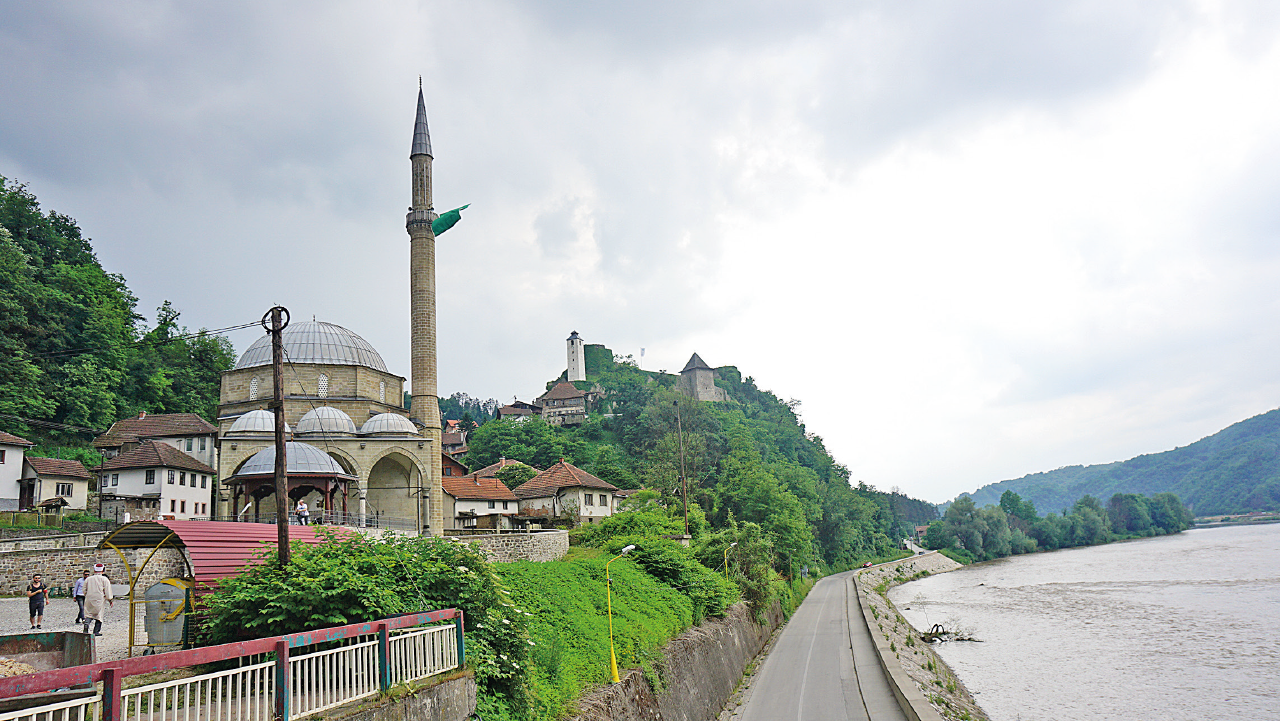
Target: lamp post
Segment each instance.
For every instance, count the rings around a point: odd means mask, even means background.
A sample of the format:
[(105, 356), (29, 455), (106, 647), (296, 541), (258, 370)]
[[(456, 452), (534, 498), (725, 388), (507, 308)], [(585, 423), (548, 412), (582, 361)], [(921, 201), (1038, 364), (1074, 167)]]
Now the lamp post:
[(726, 581), (730, 580), (729, 579), (728, 568), (728, 564), (727, 557), (729, 549), (738, 545), (736, 541), (730, 544), (725, 548), (724, 555), (725, 577)]
[(611, 579), (609, 569), (609, 564), (618, 559), (626, 555), (636, 548), (633, 544), (623, 548), (619, 554), (606, 563), (606, 581), (608, 621), (609, 625), (610, 647), (611, 678), (613, 683), (618, 683), (620, 680), (618, 672), (614, 647), (611, 607)]

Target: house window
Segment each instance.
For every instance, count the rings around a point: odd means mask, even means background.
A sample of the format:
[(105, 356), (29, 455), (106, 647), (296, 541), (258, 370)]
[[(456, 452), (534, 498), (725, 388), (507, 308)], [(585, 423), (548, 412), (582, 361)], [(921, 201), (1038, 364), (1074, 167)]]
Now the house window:
[(145, 479), (145, 484), (151, 485), (155, 484), (155, 469), (147, 469)]
[(186, 485), (186, 472), (181, 472), (179, 479), (179, 485), (184, 486)]
[(495, 507), (495, 501), (491, 500), (490, 499), (487, 503), (487, 507), (490, 509), (494, 509)]
[(199, 450), (203, 452), (207, 450), (207, 437), (202, 436), (200, 439)]
[(379, 388), (379, 401), (385, 404), (386, 398), (386, 385), (385, 381), (380, 383)]
[(503, 510), (508, 510), (508, 506), (509, 502), (504, 500), (502, 503)]
[(176, 472), (173, 470), (169, 470), (167, 477), (167, 483), (171, 485), (175, 483), (175, 478)]
[(322, 398), (327, 397), (329, 389), (329, 377), (325, 374), (321, 373), (318, 378), (317, 391), (317, 395)]
[(200, 475), (201, 481), (201, 488), (207, 488), (207, 483), (208, 479), (207, 475)]
[(73, 485), (69, 483), (56, 483), (56, 495), (60, 496), (69, 497), (73, 496)]
[(171, 499), (171, 504), (170, 511), (171, 513), (176, 511), (176, 501)]
[(254, 400), (258, 399), (260, 378), (256, 376), (251, 379), (249, 390), (249, 400)]
[(590, 506), (594, 505), (593, 502), (593, 494), (587, 493), (589, 494), (585, 494), (585, 505)]
[(187, 501), (183, 500), (180, 505), (180, 512), (182, 513), (186, 513), (186, 502)]
[(1, 464), (5, 463), (6, 451), (7, 450), (1, 449), (0, 450), (0, 464)]
[(186, 439), (186, 446), (185, 450), (190, 453), (193, 449), (193, 443), (194, 439), (190, 437)]
[(112, 474), (112, 478), (111, 483), (112, 486), (118, 486), (119, 482), (119, 474)]
[(100, 485), (105, 487), (109, 485), (109, 474), (102, 474), (100, 481)]
[(443, 470), (443, 475), (447, 476), (451, 476), (453, 475), (452, 470), (454, 470), (450, 467), (445, 467)]

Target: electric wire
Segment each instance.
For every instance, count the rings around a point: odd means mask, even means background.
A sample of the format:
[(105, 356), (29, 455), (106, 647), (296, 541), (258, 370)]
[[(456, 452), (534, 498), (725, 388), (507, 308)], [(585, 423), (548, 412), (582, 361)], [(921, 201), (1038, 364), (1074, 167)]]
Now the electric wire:
[(80, 348), (59, 350), (36, 354), (31, 354), (31, 358), (53, 359), (86, 353), (121, 348), (159, 346), (178, 341), (202, 336), (215, 335), (222, 335), (238, 330), (258, 326), (258, 322), (248, 323), (210, 330), (206, 329), (172, 336), (166, 338), (149, 340), (145, 339), (126, 343), (110, 343), (97, 346), (89, 346)]

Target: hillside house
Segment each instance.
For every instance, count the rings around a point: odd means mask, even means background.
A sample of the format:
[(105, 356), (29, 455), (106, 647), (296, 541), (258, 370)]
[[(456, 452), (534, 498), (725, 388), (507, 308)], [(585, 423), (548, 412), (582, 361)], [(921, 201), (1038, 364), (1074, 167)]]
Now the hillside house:
[(25, 456), (21, 483), (30, 486), (34, 506), (71, 511), (86, 511), (91, 474), (80, 461), (62, 459)]
[(34, 499), (24, 493), (24, 486), (21, 482), (23, 471), (25, 453), (34, 443), (20, 437), (0, 431), (0, 511), (15, 511), (31, 507), (34, 503)]
[(521, 422), (541, 414), (541, 407), (535, 404), (514, 400), (513, 403), (500, 407), (497, 412), (498, 420), (509, 419)]
[(217, 438), (219, 429), (195, 413), (153, 414), (142, 412), (136, 416), (118, 421), (104, 434), (94, 439), (93, 446), (108, 459), (137, 448), (146, 440), (158, 441), (179, 450), (212, 468), (217, 468), (218, 462)]
[(164, 442), (149, 439), (143, 441), (134, 449), (122, 452), (106, 461), (99, 469), (100, 517), (123, 520), (126, 512), (132, 520), (186, 520), (208, 518), (216, 510), (210, 504), (217, 482), (214, 468)]
[(519, 498), (498, 478), (472, 474), (465, 476), (450, 476), (442, 479), (445, 498), (445, 517), (452, 522), (451, 529), (502, 529), (511, 527), (510, 518), (519, 512)]
[(578, 425), (583, 423), (587, 420), (586, 393), (568, 382), (559, 382), (548, 391), (537, 399), (542, 409), (541, 415), (544, 421), (551, 425)]
[(577, 523), (591, 523), (598, 519), (611, 516), (615, 506), (615, 497), (619, 489), (611, 484), (562, 460), (513, 490), (514, 494), (520, 499), (520, 516), (551, 518), (567, 515), (575, 519)]

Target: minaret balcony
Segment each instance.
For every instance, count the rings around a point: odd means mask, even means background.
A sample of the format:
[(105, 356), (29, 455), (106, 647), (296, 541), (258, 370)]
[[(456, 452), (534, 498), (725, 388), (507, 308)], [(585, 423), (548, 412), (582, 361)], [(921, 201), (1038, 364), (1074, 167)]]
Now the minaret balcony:
[(434, 220), (438, 218), (438, 214), (431, 210), (410, 210), (407, 215), (406, 220), (406, 227), (411, 230), (416, 226), (425, 225), (429, 227)]

